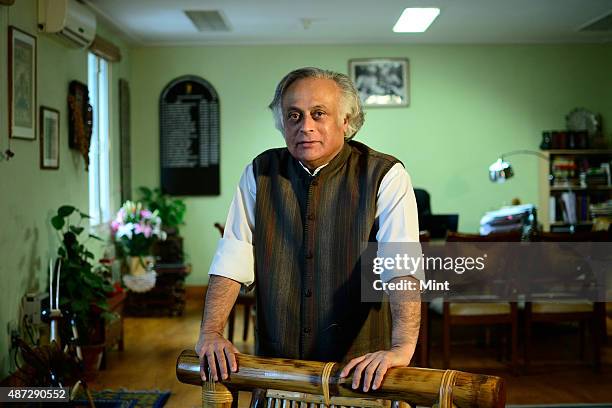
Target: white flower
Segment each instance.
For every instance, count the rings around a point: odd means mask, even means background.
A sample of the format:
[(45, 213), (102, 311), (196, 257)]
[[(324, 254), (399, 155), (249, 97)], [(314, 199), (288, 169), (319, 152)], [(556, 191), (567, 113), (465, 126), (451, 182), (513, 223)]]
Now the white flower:
[(133, 224), (131, 223), (127, 223), (127, 224), (119, 226), (119, 227), (116, 234), (116, 238), (120, 238), (124, 236), (128, 238), (128, 239), (132, 239), (133, 233)]

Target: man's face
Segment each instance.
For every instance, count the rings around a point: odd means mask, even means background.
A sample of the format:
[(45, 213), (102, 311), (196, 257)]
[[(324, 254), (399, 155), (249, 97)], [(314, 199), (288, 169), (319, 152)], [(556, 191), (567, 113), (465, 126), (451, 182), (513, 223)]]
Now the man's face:
[(329, 162), (342, 148), (344, 141), (344, 136), (348, 126), (348, 120), (346, 116), (340, 118), (341, 106), (341, 91), (334, 81), (329, 79), (321, 79), (307, 78), (295, 81), (286, 90), (282, 102), (282, 109), (284, 128), (283, 132), (288, 149), (292, 156), (301, 162), (311, 170)]

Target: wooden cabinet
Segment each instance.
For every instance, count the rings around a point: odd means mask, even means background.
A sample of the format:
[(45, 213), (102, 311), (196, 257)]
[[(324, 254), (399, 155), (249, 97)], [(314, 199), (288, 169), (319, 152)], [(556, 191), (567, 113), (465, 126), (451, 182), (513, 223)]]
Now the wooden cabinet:
[(108, 299), (109, 311), (118, 317), (104, 323), (104, 352), (101, 365), (101, 369), (106, 367), (106, 359), (108, 351), (116, 347), (117, 347), (119, 351), (123, 351), (124, 347), (124, 331), (123, 327), (124, 313), (124, 307), (126, 296), (126, 292), (118, 292)]
[(182, 315), (185, 307), (185, 278), (191, 271), (191, 266), (188, 264), (160, 264), (155, 265), (155, 270), (157, 274), (155, 286), (149, 291), (142, 293), (128, 292), (126, 303), (126, 315), (133, 316), (143, 316)]
[(548, 161), (542, 161), (540, 173), (540, 205), (539, 218), (545, 230), (557, 231), (584, 230), (591, 230), (593, 225), (590, 208), (591, 205), (604, 202), (612, 198), (612, 184), (610, 180), (610, 165), (612, 158), (612, 149), (565, 149), (542, 151), (548, 157)]

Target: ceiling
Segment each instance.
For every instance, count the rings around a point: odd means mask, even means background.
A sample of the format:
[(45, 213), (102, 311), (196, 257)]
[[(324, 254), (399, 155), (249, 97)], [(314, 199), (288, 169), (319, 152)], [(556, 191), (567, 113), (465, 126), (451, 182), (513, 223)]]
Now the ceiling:
[[(607, 29), (584, 33), (581, 28), (612, 13), (612, 0), (346, 0), (83, 0), (95, 10), (99, 18), (113, 25), (133, 44), (145, 46), (166, 46), (208, 44), (343, 44), (359, 43), (422, 44), (585, 43), (612, 42), (612, 18), (608, 18)], [(439, 7), (441, 14), (425, 33), (392, 33), (392, 27), (405, 7)], [(185, 14), (184, 10), (218, 10), (225, 19), (230, 29), (223, 32), (200, 32)]]

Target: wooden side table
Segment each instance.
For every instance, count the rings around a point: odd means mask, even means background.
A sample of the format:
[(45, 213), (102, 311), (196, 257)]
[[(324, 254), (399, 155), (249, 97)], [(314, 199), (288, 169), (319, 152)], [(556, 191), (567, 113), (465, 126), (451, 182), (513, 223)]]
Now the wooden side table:
[(155, 270), (157, 274), (155, 287), (144, 293), (128, 292), (126, 302), (126, 315), (131, 316), (161, 316), (165, 315), (174, 316), (179, 316), (183, 314), (186, 300), (185, 291), (185, 277), (191, 273), (191, 264), (165, 264), (161, 263), (155, 265)]
[(117, 346), (119, 351), (123, 351), (124, 347), (124, 325), (123, 325), (125, 301), (127, 296), (125, 292), (120, 292), (109, 298), (108, 297), (109, 312), (118, 315), (116, 319), (109, 321), (104, 324), (104, 350), (101, 365), (102, 370), (106, 367), (106, 358), (108, 351)]

